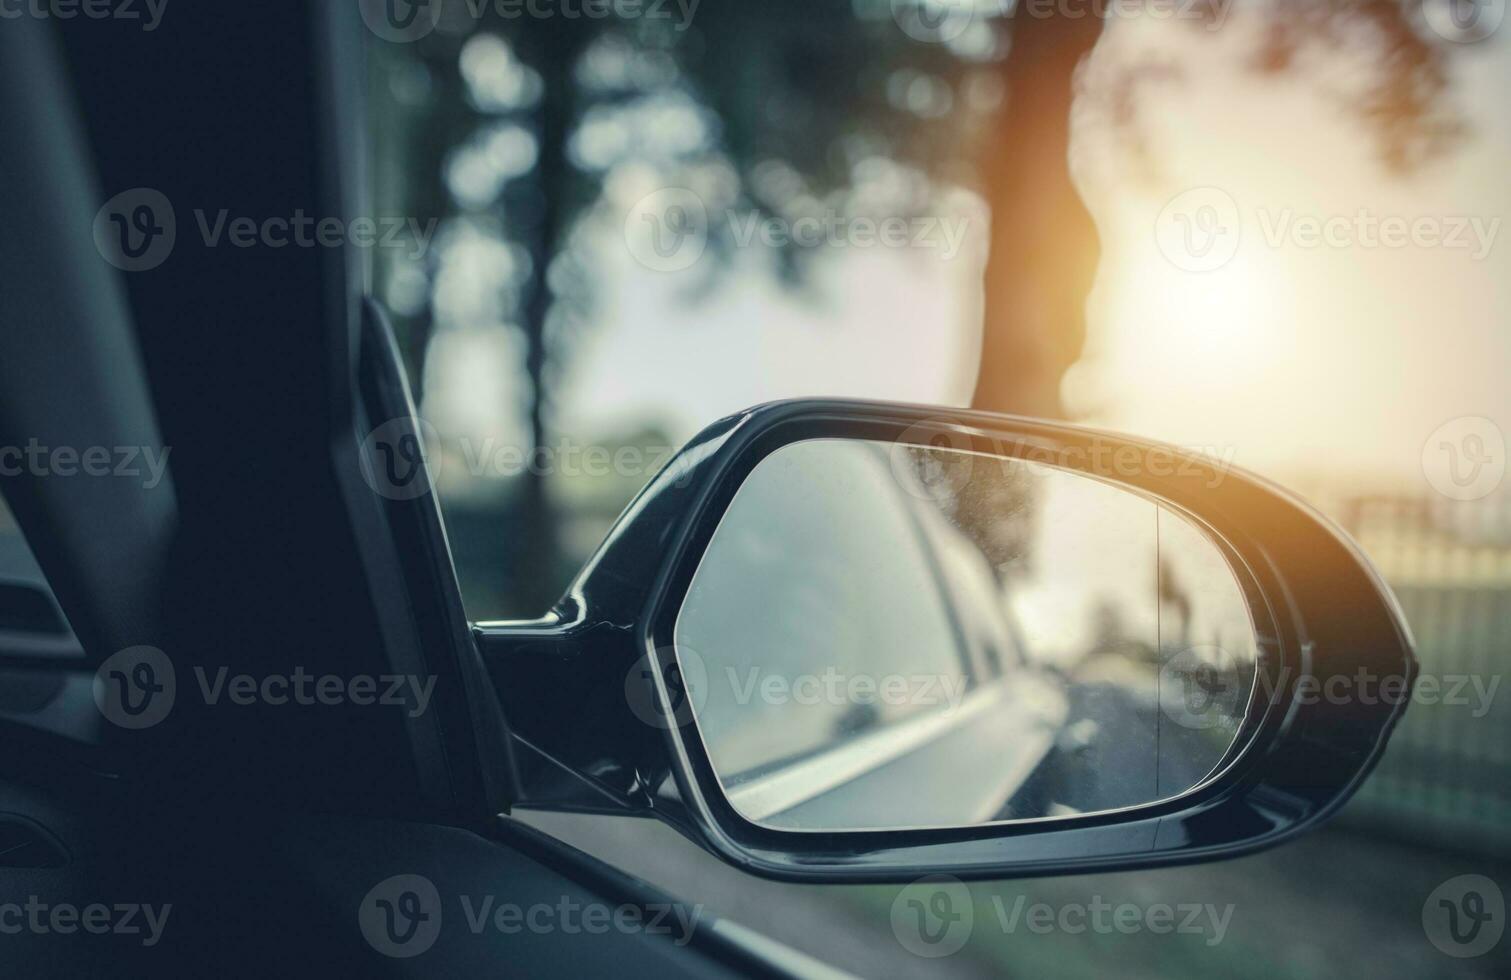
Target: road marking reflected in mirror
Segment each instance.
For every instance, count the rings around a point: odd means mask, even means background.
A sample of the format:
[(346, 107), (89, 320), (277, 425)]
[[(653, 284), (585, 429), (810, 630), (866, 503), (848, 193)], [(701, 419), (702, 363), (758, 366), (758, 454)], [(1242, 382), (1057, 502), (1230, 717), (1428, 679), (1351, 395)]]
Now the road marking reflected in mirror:
[[(992, 686), (967, 696), (958, 709), (919, 715), (856, 738), (797, 763), (726, 788), (727, 799), (745, 818), (757, 822), (791, 809), (879, 768), (957, 730), (977, 717), (1008, 706), (1009, 699), (1002, 686)], [(999, 779), (993, 798), (1008, 798), (1025, 781), (1054, 738), (1048, 728), (1028, 737), (1041, 744), (1023, 746), (1016, 769)], [(988, 813), (978, 814), (968, 823), (988, 820), (1001, 807), (994, 803)]]

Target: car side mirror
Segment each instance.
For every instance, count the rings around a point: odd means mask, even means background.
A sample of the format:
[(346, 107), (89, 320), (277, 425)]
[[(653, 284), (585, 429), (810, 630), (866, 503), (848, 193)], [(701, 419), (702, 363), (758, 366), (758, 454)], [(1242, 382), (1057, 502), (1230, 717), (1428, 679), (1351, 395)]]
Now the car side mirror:
[(1417, 666), (1395, 599), (1342, 532), (1276, 488), (1219, 462), (1163, 446), (1081, 428), (980, 413), (854, 402), (812, 401), (770, 404), (713, 424), (672, 461), (631, 506), (559, 606), (539, 622), (479, 624), (478, 638), (518, 742), (524, 806), (657, 815), (737, 865), (776, 878), (835, 881), (903, 879), (930, 873), (993, 877), (1191, 861), (1240, 853), (1290, 838), (1338, 809), (1372, 766), (1407, 702)]

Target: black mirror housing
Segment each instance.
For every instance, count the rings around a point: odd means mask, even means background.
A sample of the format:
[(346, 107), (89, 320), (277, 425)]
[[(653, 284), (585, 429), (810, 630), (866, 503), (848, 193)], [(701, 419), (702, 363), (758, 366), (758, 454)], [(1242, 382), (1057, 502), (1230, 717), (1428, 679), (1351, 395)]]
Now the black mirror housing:
[[(809, 400), (768, 404), (716, 422), (689, 443), (629, 506), (600, 550), (549, 615), (537, 621), (478, 624), (475, 633), (517, 741), (524, 807), (658, 816), (733, 864), (768, 878), (824, 882), (901, 881), (941, 872), (964, 878), (996, 878), (1146, 867), (1233, 857), (1280, 843), (1317, 825), (1341, 807), (1372, 769), (1410, 697), (1418, 666), (1400, 608), (1370, 564), (1339, 529), (1286, 492), (1257, 477), (1168, 446), (1070, 425), (959, 410), (849, 401)], [(696, 730), (672, 642), (673, 624), (696, 565), (737, 489), (759, 461), (786, 444), (818, 438), (848, 438), (927, 446), (945, 441), (972, 451), (1070, 469), (1152, 498), (1197, 523), (1223, 550), (1241, 582), (1257, 632), (1259, 677), (1237, 742), (1213, 776), (1173, 799), (1108, 812), (937, 829), (824, 832), (773, 829), (747, 820), (728, 803)], [(1378, 696), (1341, 699), (1318, 696), (1332, 678), (1374, 677)]]

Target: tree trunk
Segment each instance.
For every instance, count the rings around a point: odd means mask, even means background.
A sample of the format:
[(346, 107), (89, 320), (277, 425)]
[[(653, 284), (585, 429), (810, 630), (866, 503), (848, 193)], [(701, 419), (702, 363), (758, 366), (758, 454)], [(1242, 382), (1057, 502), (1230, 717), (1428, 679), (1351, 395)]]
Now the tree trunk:
[[(547, 322), (553, 303), (547, 275), (564, 227), (571, 174), (566, 149), (571, 123), (573, 83), (571, 70), (584, 40), (577, 31), (557, 30), (549, 24), (529, 37), (535, 44), (524, 48), (543, 80), (543, 98), (536, 109), (538, 156), (534, 177), (540, 208), (535, 226), (525, 237), (533, 265), (521, 307), (521, 325), (526, 339), (525, 370), (529, 386), (529, 429), (533, 448), (549, 447), (550, 437), (547, 418), (550, 389), (548, 381)], [(540, 615), (559, 597), (564, 584), (560, 579), (562, 562), (556, 513), (549, 496), (546, 473), (532, 464), (522, 474), (516, 517), (521, 539), (508, 550), (517, 570), (509, 603), (525, 615)]]
[(1021, 3), (1013, 21), (1011, 52), (1003, 66), (1007, 99), (984, 162), (992, 220), (990, 253), (986, 268), (982, 362), (972, 406), (988, 410), (1051, 417), (1064, 415), (1058, 387), (1065, 370), (1080, 356), (1085, 334), (1085, 306), (1101, 252), (1092, 219), (1072, 182), (1068, 156), (1075, 69), (1100, 38), (1103, 22), (1087, 8), (1045, 16), (1031, 15)]

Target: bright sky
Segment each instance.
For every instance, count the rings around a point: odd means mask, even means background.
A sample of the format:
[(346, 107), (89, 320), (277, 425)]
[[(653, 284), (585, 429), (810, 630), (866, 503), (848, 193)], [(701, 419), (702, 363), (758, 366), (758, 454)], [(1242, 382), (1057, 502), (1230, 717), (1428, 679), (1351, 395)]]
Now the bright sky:
[[(1283, 479), (1320, 472), (1376, 476), (1394, 485), (1421, 484), (1421, 449), (1433, 429), (1459, 415), (1486, 415), (1511, 432), (1511, 329), (1511, 242), (1497, 220), (1511, 216), (1511, 121), (1502, 100), (1511, 87), (1511, 25), (1478, 44), (1455, 47), (1455, 99), (1475, 132), (1456, 154), (1405, 180), (1383, 173), (1369, 132), (1339, 109), (1348, 61), (1278, 79), (1258, 79), (1241, 67), (1255, 37), (1241, 10), (1218, 35), (1150, 20), (1115, 22), (1097, 52), (1098, 61), (1161, 53), (1184, 69), (1186, 79), (1148, 86), (1138, 104), (1158, 175), (1141, 182), (1105, 132), (1083, 126), (1076, 141), (1078, 174), (1103, 236), (1104, 258), (1091, 304), (1087, 356), (1065, 381), (1066, 402), (1088, 420), (1182, 444), (1214, 447), (1240, 465)], [(601, 298), (597, 321), (584, 330), (557, 399), (557, 424), (566, 433), (616, 431), (649, 414), (681, 439), (718, 416), (759, 401), (805, 394), (837, 394), (961, 405), (970, 395), (979, 354), (979, 252), (967, 248), (954, 260), (906, 249), (837, 250), (817, 265), (812, 298), (799, 297), (760, 271), (760, 247), (738, 250), (736, 269), (699, 302), (688, 302), (689, 276), (644, 269), (615, 239), (621, 230), (605, 226), (594, 274)], [(1236, 253), (1218, 269), (1194, 272), (1177, 267), (1159, 248), (1173, 226), (1160, 213), (1181, 191), (1215, 186), (1238, 214)], [(1495, 232), (1486, 255), (1471, 226), (1461, 229), (1469, 247), (1370, 245), (1352, 222), (1362, 208), (1368, 220), (1425, 220), (1448, 235), (1461, 216)], [(1343, 245), (1305, 247), (1295, 223), (1346, 218)]]
[(769, 258), (759, 246), (735, 250), (732, 266), (723, 270), (713, 294), (696, 302), (688, 299), (704, 270), (663, 273), (644, 269), (614, 237), (616, 228), (607, 230), (595, 272), (603, 276), (600, 321), (584, 330), (561, 401), (560, 423), (566, 431), (602, 431), (640, 413), (664, 420), (674, 438), (687, 438), (716, 418), (765, 401), (810, 394), (964, 405), (973, 390), (980, 349), (980, 280), (985, 257), (979, 247), (948, 259), (932, 251), (869, 248), (821, 253), (811, 267), (811, 289), (795, 292), (768, 273)]
[[(1511, 432), (1511, 329), (1511, 242), (1496, 222), (1511, 215), (1511, 120), (1496, 94), (1511, 86), (1511, 27), (1480, 44), (1456, 48), (1454, 97), (1475, 134), (1456, 154), (1406, 179), (1391, 178), (1378, 165), (1368, 132), (1336, 109), (1329, 94), (1337, 80), (1309, 73), (1282, 79), (1257, 79), (1240, 68), (1247, 33), (1238, 14), (1228, 30), (1214, 38), (1146, 22), (1114, 25), (1097, 57), (1126, 57), (1148, 43), (1164, 45), (1186, 69), (1188, 81), (1148, 87), (1142, 115), (1164, 177), (1157, 187), (1144, 187), (1103, 163), (1113, 155), (1093, 153), (1084, 181), (1107, 251), (1090, 308), (1088, 355), (1065, 384), (1068, 402), (1107, 424), (1185, 444), (1231, 448), (1239, 465), (1284, 477), (1320, 471), (1378, 475), (1389, 482), (1419, 479), (1422, 446), (1435, 427), (1455, 416), (1484, 414)], [(1184, 190), (1216, 186), (1235, 204), (1242, 223), (1232, 260), (1213, 271), (1185, 271), (1164, 258), (1154, 235), (1161, 209)], [(1457, 219), (1477, 219), (1490, 237), (1488, 255), (1469, 226), (1464, 236), (1470, 247), (1381, 247), (1352, 223), (1362, 208), (1367, 218), (1423, 220), (1449, 234)], [(1289, 220), (1347, 218), (1332, 248), (1281, 231)]]

